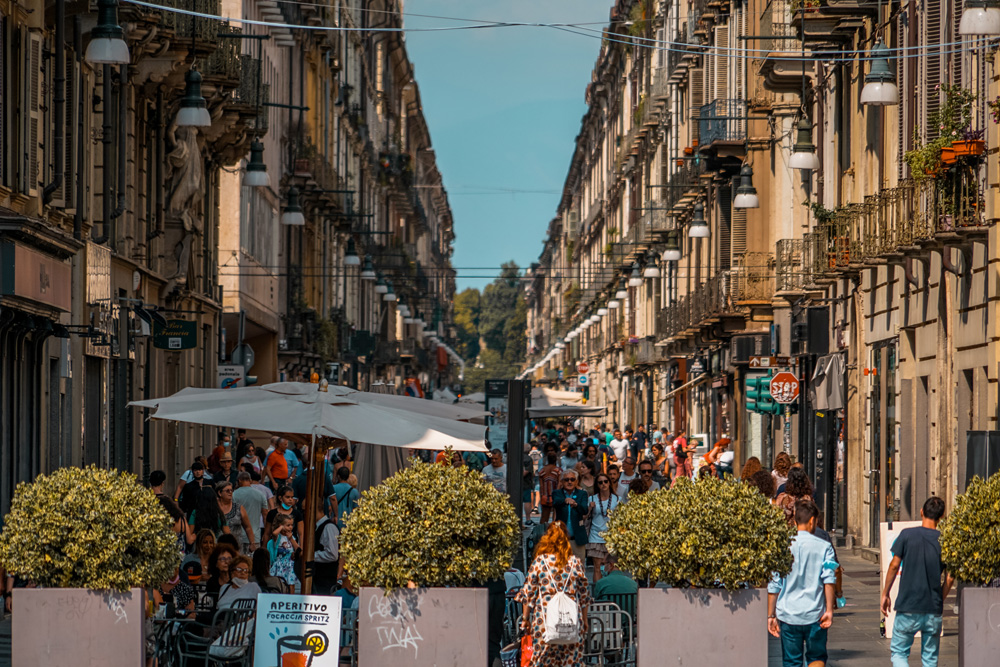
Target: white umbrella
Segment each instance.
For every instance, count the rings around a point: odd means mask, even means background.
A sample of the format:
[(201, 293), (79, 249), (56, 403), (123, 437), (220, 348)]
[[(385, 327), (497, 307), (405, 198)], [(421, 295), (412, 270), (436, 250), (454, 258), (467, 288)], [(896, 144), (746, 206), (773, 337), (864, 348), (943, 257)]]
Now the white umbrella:
[[(387, 446), (437, 450), (449, 447), (459, 451), (485, 451), (481, 427), (439, 417), (386, 406), (357, 391), (333, 385), (321, 392), (319, 385), (307, 383), (274, 383), (269, 385), (223, 389), (186, 388), (169, 397), (133, 402), (129, 405), (156, 409), (151, 418), (226, 427), (344, 439), (353, 442)], [(385, 395), (370, 394), (371, 398), (386, 399)]]
[(360, 391), (349, 395), (356, 400), (386, 407), (414, 412), (445, 419), (460, 421), (473, 421), (478, 420), (482, 424), (487, 413), (482, 406), (452, 403), (443, 403), (439, 401), (431, 401), (410, 396), (390, 394), (384, 394)]

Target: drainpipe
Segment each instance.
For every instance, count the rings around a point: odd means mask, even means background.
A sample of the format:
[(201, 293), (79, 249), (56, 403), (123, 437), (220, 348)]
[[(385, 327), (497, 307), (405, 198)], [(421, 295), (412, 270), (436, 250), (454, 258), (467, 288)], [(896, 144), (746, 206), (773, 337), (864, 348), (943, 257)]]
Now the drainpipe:
[(156, 102), (157, 106), (155, 132), (155, 140), (157, 160), (155, 166), (155, 179), (156, 183), (155, 192), (156, 202), (155, 206), (156, 218), (156, 224), (155, 231), (149, 234), (148, 240), (164, 235), (164, 222), (165, 218), (164, 203), (163, 169), (164, 157), (164, 130), (163, 97), (161, 88), (157, 92)]
[(65, 39), (64, 35), (65, 13), (65, 0), (56, 0), (55, 7), (55, 40), (56, 44), (55, 53), (54, 130), (54, 150), (55, 172), (53, 181), (43, 188), (42, 198), (43, 204), (48, 204), (52, 199), (57, 189), (62, 186), (64, 180), (65, 104), (65, 85), (66, 81), (65, 64)]
[[(74, 165), (76, 182), (76, 202), (73, 226), (75, 240), (82, 240), (84, 176), (84, 171), (81, 167), (83, 163), (84, 147), (84, 109), (83, 100), (84, 96), (81, 94), (77, 96), (77, 140), (76, 161)], [(82, 60), (83, 56), (81, 19), (78, 14), (74, 18), (74, 51), (80, 74), (77, 78), (77, 90), (82, 90)]]
[(958, 277), (962, 277), (963, 270), (958, 268), (952, 261), (951, 256), (951, 248), (946, 246), (941, 249), (942, 268), (952, 274)]
[(104, 244), (108, 242), (111, 217), (111, 180), (110, 176), (113, 151), (111, 144), (110, 104), (111, 92), (111, 68), (110, 64), (104, 64), (102, 71), (102, 233), (98, 236), (96, 232), (96, 225), (92, 226), (92, 242), (99, 244)]
[(904, 266), (904, 274), (906, 281), (918, 289), (920, 288), (920, 282), (916, 277), (913, 270), (913, 257), (907, 257)]
[(127, 144), (127, 119), (128, 105), (126, 85), (129, 64), (123, 64), (120, 69), (118, 98), (119, 106), (119, 129), (118, 174), (116, 187), (117, 193), (117, 206), (111, 213), (111, 220), (117, 219), (125, 212), (126, 188)]

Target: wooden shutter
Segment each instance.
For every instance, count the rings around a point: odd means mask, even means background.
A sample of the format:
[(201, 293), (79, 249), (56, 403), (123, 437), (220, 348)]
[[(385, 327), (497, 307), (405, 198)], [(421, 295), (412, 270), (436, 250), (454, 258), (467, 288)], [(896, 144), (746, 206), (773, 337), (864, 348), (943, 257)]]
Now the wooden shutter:
[[(949, 52), (950, 66), (950, 84), (964, 84), (963, 71), (963, 56), (967, 45), (963, 43), (961, 46), (953, 46), (942, 49)], [(959, 25), (964, 3), (957, 0), (951, 0), (950, 6), (951, 12), (947, 37), (947, 42), (952, 44), (965, 41), (959, 30)]]
[[(745, 254), (747, 250), (747, 210), (731, 208), (730, 233), (731, 264), (736, 264), (739, 257)], [(731, 188), (731, 194), (735, 197), (735, 188)]]
[(10, 152), (10, 143), (8, 133), (11, 126), (10, 110), (8, 106), (8, 97), (6, 87), (8, 82), (6, 73), (7, 51), (8, 46), (7, 31), (8, 24), (6, 17), (0, 14), (0, 185), (9, 185), (8, 178), (9, 174), (8, 167)]
[(939, 87), (942, 80), (942, 73), (940, 49), (941, 39), (941, 0), (927, 0), (922, 13), (924, 29), (921, 43), (924, 47), (921, 52), (923, 57), (919, 59), (923, 70), (917, 80), (923, 82), (922, 89), (926, 91), (926, 95), (921, 96), (922, 106), (920, 110), (921, 127), (924, 143), (938, 137), (939, 128), (929, 126), (928, 118), (940, 108), (940, 98)]
[(719, 213), (719, 217), (716, 232), (718, 239), (719, 269), (723, 271), (730, 269), (732, 264), (732, 247), (731, 243), (732, 219), (733, 210), (732, 201), (734, 195), (732, 183), (727, 183), (720, 186), (717, 197)]
[(55, 196), (63, 202), (62, 207), (69, 211), (75, 212), (76, 202), (75, 198), (76, 190), (76, 183), (74, 177), (76, 173), (77, 129), (79, 93), (78, 89), (79, 73), (75, 52), (67, 47), (65, 55), (65, 93), (63, 165), (64, 179)]
[(704, 90), (705, 72), (703, 68), (695, 68), (689, 71), (689, 87), (691, 116), (691, 131), (692, 145), (698, 144), (699, 136), (699, 124), (698, 120), (701, 107), (704, 103)]
[(724, 100), (730, 98), (730, 83), (729, 79), (731, 52), (729, 46), (729, 24), (715, 27), (715, 48), (714, 66), (715, 70), (713, 78), (714, 90), (710, 91), (712, 98), (709, 102), (717, 100)]
[(32, 196), (37, 196), (41, 174), (39, 159), (39, 142), (42, 138), (42, 110), (43, 100), (41, 63), (42, 47), (41, 34), (34, 32), (28, 32), (24, 41), (24, 53), (23, 106), (21, 134), (23, 150), (22, 177), (21, 189), (23, 193)]
[[(896, 163), (898, 181), (906, 177), (903, 157), (909, 146), (911, 130), (906, 129), (912, 127), (912, 111), (911, 104), (914, 97), (905, 93), (909, 88), (908, 71), (912, 58), (898, 57), (899, 51), (895, 59), (896, 77), (897, 86), (900, 92), (900, 102), (897, 109), (897, 156)], [(905, 11), (900, 13), (896, 20), (895, 44), (889, 43), (896, 47), (906, 43), (906, 18)]]

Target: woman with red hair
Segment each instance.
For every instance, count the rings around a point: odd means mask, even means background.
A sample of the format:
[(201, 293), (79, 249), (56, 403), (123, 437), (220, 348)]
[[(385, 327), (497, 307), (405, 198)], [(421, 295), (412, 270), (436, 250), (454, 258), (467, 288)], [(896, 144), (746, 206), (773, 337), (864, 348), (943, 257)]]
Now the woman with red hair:
[[(529, 667), (575, 667), (583, 663), (584, 641), (588, 627), (587, 612), (590, 601), (588, 582), (583, 564), (578, 557), (573, 555), (565, 525), (560, 521), (554, 521), (539, 542), (525, 582), (517, 596), (517, 600), (523, 604), (522, 628), (531, 633), (533, 641), (533, 654)], [(580, 641), (572, 644), (544, 644), (543, 639), (546, 605), (557, 592), (563, 592), (575, 600), (578, 607), (581, 626)]]

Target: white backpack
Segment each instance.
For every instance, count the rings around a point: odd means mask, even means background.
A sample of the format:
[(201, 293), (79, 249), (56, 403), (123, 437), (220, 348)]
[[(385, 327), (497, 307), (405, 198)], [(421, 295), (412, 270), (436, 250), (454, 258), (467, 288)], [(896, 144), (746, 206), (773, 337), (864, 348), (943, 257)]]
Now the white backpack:
[(562, 645), (579, 643), (581, 639), (578, 604), (564, 591), (558, 591), (545, 606), (544, 615), (545, 623), (542, 641), (547, 644)]

